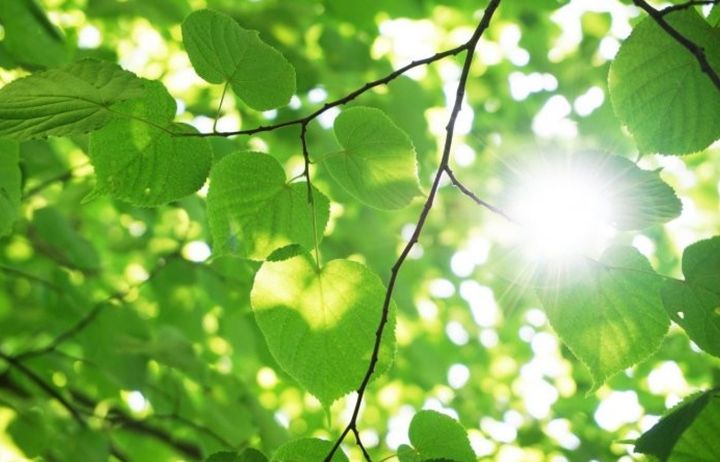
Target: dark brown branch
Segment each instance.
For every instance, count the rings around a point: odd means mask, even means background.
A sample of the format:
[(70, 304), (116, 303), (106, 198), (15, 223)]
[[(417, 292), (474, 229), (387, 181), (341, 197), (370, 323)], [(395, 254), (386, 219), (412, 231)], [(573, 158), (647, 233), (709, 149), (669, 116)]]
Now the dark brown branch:
[(449, 166), (445, 166), (445, 172), (454, 186), (460, 190), (461, 192), (472, 200), (477, 204), (497, 214), (514, 223), (518, 222), (505, 212), (499, 208), (490, 204), (487, 202), (481, 199), (459, 181), (452, 170)]
[(414, 68), (430, 64), (450, 56), (455, 56), (467, 50), (468, 42), (457, 47), (437, 53), (429, 57), (414, 61), (402, 67), (395, 70), (383, 77), (366, 83), (362, 86), (342, 97), (327, 103), (313, 112), (306, 116), (275, 124), (228, 132), (198, 133), (177, 133), (173, 136), (183, 136), (196, 137), (250, 135), (265, 132), (273, 131), (277, 129), (296, 125), (305, 126), (329, 109), (346, 104), (372, 89), (389, 83)]
[(457, 53), (464, 50), (466, 54), (456, 91), (455, 99), (446, 128), (446, 135), (441, 159), (428, 195), (417, 220), (413, 234), (403, 249), (392, 268), (383, 304), (381, 317), (376, 332), (373, 350), (368, 368), (360, 385), (357, 390), (357, 399), (349, 422), (326, 457), (324, 462), (330, 462), (347, 435), (352, 432), (357, 436), (357, 422), (361, 405), (368, 385), (377, 365), (383, 334), (389, 318), (390, 304), (399, 272), (412, 249), (418, 241), (431, 210), (441, 182), (442, 177), (448, 167), (454, 134), (455, 125), (462, 107), (467, 82), (476, 46), (481, 36), (488, 27), (493, 16), (501, 0), (490, 0), (479, 23), (470, 39), (463, 45), (457, 49)]
[(644, 0), (633, 0), (633, 3), (642, 9), (669, 35), (676, 41), (690, 52), (695, 58), (699, 64), (702, 72), (705, 73), (720, 92), (720, 75), (711, 67), (703, 48), (694, 43), (679, 32), (667, 22), (662, 11), (657, 10), (651, 6)]
[(40, 277), (6, 265), (0, 264), (0, 271), (5, 273), (14, 277), (25, 279), (36, 283), (44, 286), (56, 292), (62, 292), (62, 288), (53, 282), (47, 280)]

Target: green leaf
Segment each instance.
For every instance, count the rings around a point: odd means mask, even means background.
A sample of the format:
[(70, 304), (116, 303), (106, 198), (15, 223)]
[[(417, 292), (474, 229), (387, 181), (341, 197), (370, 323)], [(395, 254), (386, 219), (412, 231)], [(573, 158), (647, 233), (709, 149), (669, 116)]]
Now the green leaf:
[[(251, 303), (259, 326), (265, 337), (271, 352), (279, 364), (295, 379), (326, 406), (359, 386), (369, 365), (386, 290), (380, 279), (361, 264), (347, 260), (333, 260), (319, 270), (309, 256), (304, 255), (280, 262), (265, 262), (256, 276), (251, 295)], [(374, 376), (378, 376), (388, 368), (394, 354), (394, 317), (395, 303), (390, 306), (390, 318), (384, 334), (379, 360)]]
[(21, 172), (19, 166), (19, 145), (15, 142), (4, 140), (0, 140), (0, 237), (4, 236), (10, 233), (13, 223), (17, 219), (21, 202)]
[(673, 189), (660, 178), (659, 171), (649, 171), (641, 169), (633, 162), (623, 157), (590, 151), (577, 153), (572, 161), (584, 175), (597, 182), (601, 194), (610, 205), (609, 223), (619, 230), (637, 230), (664, 223), (680, 215), (682, 206)]
[(306, 182), (287, 184), (282, 166), (271, 156), (253, 152), (240, 152), (223, 157), (212, 169), (207, 200), (209, 224), (216, 254), (231, 253), (257, 260), (267, 259), (274, 251), (292, 244), (298, 244), (311, 251), (321, 239), (329, 217), (329, 202), (323, 194), (313, 187), (313, 205), (308, 202)]
[(63, 34), (55, 25), (50, 22), (42, 9), (35, 0), (14, 0), (0, 2), (0, 22), (3, 26), (5, 34), (3, 46), (15, 60), (29, 67), (54, 67), (67, 63), (70, 58), (70, 53)]
[(476, 457), (470, 445), (465, 429), (454, 419), (444, 414), (430, 410), (419, 411), (414, 417), (409, 427), (409, 437), (419, 456), (421, 461), (437, 460), (441, 459), (456, 462), (476, 462)]
[(398, 447), (397, 453), (398, 461), (401, 462), (422, 462), (422, 459), (419, 453), (412, 447), (405, 444), (403, 444)]
[(720, 235), (709, 239), (697, 242), (685, 249), (682, 261), (683, 272), (685, 276), (685, 282), (670, 280), (666, 281), (662, 290), (662, 294), (664, 305), (672, 320), (682, 327), (693, 341), (705, 351), (720, 358)]
[(138, 206), (156, 206), (179, 199), (196, 191), (202, 186), (209, 172), (212, 156), (210, 145), (206, 138), (173, 136), (173, 133), (198, 133), (195, 129), (186, 125), (172, 123), (176, 109), (176, 103), (161, 83), (146, 81), (146, 98), (120, 103), (113, 108), (120, 116), (90, 137), (90, 157), (97, 176), (96, 194), (107, 193)]
[(381, 110), (367, 107), (355, 107), (343, 111), (335, 120), (334, 131), (342, 150), (338, 153), (331, 154), (322, 161), (334, 179), (351, 195), (367, 205), (380, 209), (397, 209), (407, 206), (420, 192), (418, 181), (415, 150), (409, 137), (388, 117)]
[[(702, 150), (720, 137), (720, 93), (700, 67), (695, 57), (657, 25), (653, 19), (648, 17), (639, 23), (622, 45), (610, 68), (608, 79), (611, 100), (616, 113), (632, 134), (641, 152), (657, 152), (663, 154), (686, 154)], [(667, 14), (665, 18), (671, 26), (703, 49), (713, 68), (720, 73), (720, 30), (714, 29), (692, 8)]]
[[(314, 438), (303, 438), (291, 441), (278, 448), (271, 458), (271, 462), (316, 462), (324, 460), (333, 446), (331, 442)], [(348, 458), (341, 449), (337, 449), (330, 462), (349, 462)]]
[(713, 462), (720, 459), (720, 441), (717, 437), (720, 432), (720, 395), (717, 388), (691, 396), (670, 411), (656, 424), (636, 441), (634, 452), (656, 456), (661, 461)]
[(295, 75), (294, 68), (281, 53), (261, 40), (258, 32), (244, 29), (230, 16), (216, 11), (204, 9), (191, 13), (182, 24), (183, 41), (192, 64), (199, 76), (210, 83), (218, 84), (228, 83), (239, 97), (252, 108), (258, 110), (268, 110), (286, 105), (296, 90)]
[(538, 293), (553, 328), (568, 347), (589, 369), (594, 381), (593, 390), (597, 389), (607, 378), (644, 359), (658, 349), (669, 326), (669, 321), (660, 298), (661, 279), (642, 255), (632, 248), (615, 247), (607, 250), (599, 262), (590, 262), (573, 269), (573, 280), (560, 287), (541, 289)]
[(110, 122), (114, 115), (112, 105), (122, 101), (142, 97), (144, 93), (142, 81), (133, 74), (123, 70), (114, 64), (98, 61), (84, 60), (60, 69), (54, 69), (34, 74), (14, 81), (0, 89), (0, 137), (22, 140), (52, 136), (63, 136), (86, 133), (100, 128)]
[(216, 453), (208, 457), (205, 462), (267, 462), (268, 459), (259, 451), (253, 448), (247, 448), (241, 453), (226, 451)]

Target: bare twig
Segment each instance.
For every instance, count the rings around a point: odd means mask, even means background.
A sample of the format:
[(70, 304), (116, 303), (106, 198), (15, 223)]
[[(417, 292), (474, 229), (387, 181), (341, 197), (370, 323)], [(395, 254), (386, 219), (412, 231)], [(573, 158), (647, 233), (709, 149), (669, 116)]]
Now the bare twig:
[(441, 160), (426, 200), (417, 220), (413, 234), (403, 249), (392, 268), (383, 304), (381, 317), (376, 332), (373, 350), (368, 368), (360, 385), (357, 390), (357, 397), (350, 420), (344, 430), (337, 439), (326, 457), (324, 462), (330, 462), (347, 435), (352, 431), (358, 440), (357, 423), (360, 409), (367, 387), (374, 372), (378, 361), (383, 334), (388, 321), (392, 296), (400, 269), (418, 240), (429, 215), (443, 176), (449, 163), (456, 121), (461, 110), (467, 82), (476, 46), (481, 36), (488, 27), (493, 16), (501, 0), (490, 0), (479, 23), (470, 39), (457, 49), (457, 53), (465, 50), (466, 54), (458, 83), (454, 102), (446, 128), (446, 135)]
[(694, 6), (717, 5), (720, 1), (720, 0), (691, 0), (683, 3), (670, 6), (665, 8), (659, 12), (662, 16), (672, 12), (677, 11), (684, 10)]
[(633, 3), (642, 9), (669, 35), (692, 54), (700, 65), (701, 71), (707, 75), (719, 92), (720, 90), (720, 76), (711, 66), (705, 54), (704, 49), (683, 35), (667, 22), (662, 11), (656, 9), (651, 6), (644, 0), (633, 0)]
[(501, 209), (481, 199), (459, 181), (452, 170), (449, 166), (445, 166), (444, 170), (454, 186), (458, 188), (461, 192), (472, 200), (477, 204), (503, 217), (509, 221), (514, 223), (518, 222)]

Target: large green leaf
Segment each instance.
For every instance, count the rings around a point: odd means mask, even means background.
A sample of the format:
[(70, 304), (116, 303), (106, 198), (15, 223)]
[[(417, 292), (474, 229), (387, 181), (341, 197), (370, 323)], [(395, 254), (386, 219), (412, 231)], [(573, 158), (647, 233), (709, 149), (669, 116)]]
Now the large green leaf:
[(114, 111), (121, 116), (90, 136), (90, 155), (97, 177), (96, 193), (107, 193), (138, 206), (156, 206), (184, 197), (198, 190), (203, 184), (209, 172), (212, 156), (210, 145), (206, 138), (175, 136), (171, 133), (198, 133), (195, 129), (186, 125), (172, 123), (176, 109), (176, 103), (161, 83), (146, 81), (146, 99), (124, 102), (115, 106)]
[(682, 262), (685, 281), (668, 280), (664, 284), (662, 291), (663, 300), (666, 309), (672, 320), (681, 326), (692, 340), (701, 348), (711, 354), (720, 357), (720, 235), (709, 239), (697, 242), (685, 249)]
[[(608, 80), (611, 100), (617, 114), (633, 135), (641, 152), (658, 152), (664, 154), (686, 154), (702, 150), (720, 137), (720, 92), (702, 71), (695, 57), (668, 34), (651, 18), (644, 18), (624, 42), (610, 68)], [(703, 48), (713, 68), (720, 73), (720, 30), (713, 29), (693, 8), (667, 14), (664, 18), (684, 36)]]
[(354, 197), (366, 204), (379, 209), (397, 209), (408, 205), (412, 199), (420, 193), (417, 174), (417, 165), (414, 147), (408, 136), (388, 117), (379, 109), (364, 107), (354, 107), (344, 111), (335, 119), (334, 130), (337, 139), (342, 148), (341, 152), (329, 154), (323, 162), (334, 179)]
[(643, 229), (656, 224), (661, 224), (679, 216), (682, 210), (682, 204), (671, 187), (660, 178), (659, 171), (649, 171), (641, 169), (633, 162), (626, 158), (594, 151), (585, 151), (575, 154), (571, 159), (564, 159), (552, 167), (569, 169), (568, 174), (578, 173), (586, 180), (594, 183), (593, 187), (598, 188), (600, 195), (607, 201), (609, 210), (608, 223), (619, 230), (634, 230)]
[(717, 388), (691, 396), (667, 413), (658, 423), (645, 433), (636, 441), (635, 452), (653, 455), (663, 462), (670, 460), (680, 462), (711, 462), (720, 460), (720, 440), (718, 436), (720, 432), (720, 395)]
[(8, 233), (12, 230), (12, 225), (17, 218), (21, 201), (21, 172), (19, 166), (19, 145), (15, 142), (4, 140), (0, 140), (0, 238)]
[(258, 32), (244, 29), (231, 17), (219, 12), (205, 9), (194, 12), (187, 17), (182, 25), (183, 41), (192, 64), (198, 75), (207, 81), (214, 84), (228, 83), (239, 97), (252, 108), (258, 110), (267, 110), (286, 105), (294, 93), (296, 88), (294, 68), (281, 53), (261, 40)]
[[(325, 460), (333, 445), (331, 442), (314, 438), (303, 438), (291, 441), (278, 448), (271, 458), (271, 462), (316, 462)], [(348, 458), (341, 449), (337, 449), (330, 462), (349, 462)]]
[[(375, 339), (375, 332), (380, 321), (385, 289), (380, 279), (361, 264), (347, 260), (334, 260), (319, 269), (308, 255), (301, 255), (284, 261), (264, 263), (256, 276), (251, 295), (251, 303), (259, 326), (265, 337), (271, 352), (280, 365), (295, 379), (326, 406), (358, 387), (368, 367)], [(389, 367), (394, 353), (394, 304), (391, 304), (389, 324), (386, 328), (375, 377)]]
[(0, 137), (22, 140), (52, 136), (61, 136), (85, 133), (95, 130), (107, 124), (114, 116), (113, 104), (130, 99), (141, 98), (144, 94), (143, 82), (132, 74), (109, 62), (83, 60), (60, 69), (54, 69), (34, 74), (14, 81), (0, 89)]
[(323, 194), (313, 188), (313, 204), (308, 203), (307, 182), (287, 184), (284, 171), (280, 163), (271, 156), (253, 152), (240, 152), (223, 157), (212, 169), (207, 200), (209, 224), (216, 254), (233, 253), (252, 259), (264, 260), (276, 250), (291, 244), (299, 244), (311, 251), (321, 239), (329, 217), (329, 202)]
[(60, 30), (50, 22), (44, 12), (35, 0), (13, 0), (0, 2), (0, 22), (3, 26), (5, 34), (3, 46), (15, 60), (29, 67), (54, 67), (67, 63), (70, 58), (69, 48), (65, 42), (65, 38)]
[[(465, 429), (456, 421), (447, 415), (431, 410), (425, 410), (417, 413), (412, 419), (409, 430), (410, 440), (417, 452), (415, 458), (419, 457), (418, 461), (443, 460), (455, 462), (476, 462), (476, 457), (470, 445)], [(411, 456), (405, 455), (409, 460), (413, 460)]]
[(609, 377), (646, 358), (659, 348), (669, 326), (669, 321), (660, 297), (661, 280), (645, 258), (633, 248), (614, 247), (607, 250), (599, 262), (588, 262), (575, 269), (572, 281), (558, 287), (539, 290), (539, 295), (552, 326), (566, 345), (589, 369), (594, 381), (594, 390)]

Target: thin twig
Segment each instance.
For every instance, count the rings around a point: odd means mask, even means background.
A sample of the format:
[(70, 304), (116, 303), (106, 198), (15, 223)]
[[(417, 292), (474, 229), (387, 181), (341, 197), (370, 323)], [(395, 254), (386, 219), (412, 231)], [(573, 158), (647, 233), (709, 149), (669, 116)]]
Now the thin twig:
[(459, 189), (462, 193), (479, 205), (503, 217), (509, 221), (517, 224), (517, 221), (501, 209), (481, 199), (459, 181), (452, 170), (449, 166), (445, 166), (445, 172), (455, 187)]
[(340, 435), (324, 460), (330, 462), (347, 435), (352, 432), (357, 436), (357, 422), (363, 398), (378, 361), (383, 334), (388, 321), (392, 296), (400, 269), (418, 240), (431, 210), (443, 176), (449, 163), (456, 121), (461, 110), (471, 66), (477, 44), (484, 31), (488, 28), (491, 20), (501, 0), (490, 0), (477, 27), (469, 40), (456, 51), (467, 51), (458, 83), (454, 102), (446, 129), (446, 135), (441, 160), (428, 195), (419, 216), (412, 235), (392, 267), (383, 304), (381, 317), (376, 332), (374, 345), (369, 365), (361, 383), (357, 390), (357, 397), (350, 420), (344, 430)]
[(651, 6), (644, 0), (633, 0), (634, 4), (642, 9), (669, 35), (692, 54), (700, 65), (701, 71), (707, 75), (718, 90), (720, 92), (720, 75), (712, 68), (702, 47), (699, 46), (679, 32), (667, 22), (662, 11), (656, 9)]
[(40, 277), (12, 267), (0, 263), (0, 272), (2, 272), (15, 277), (28, 280), (44, 286), (56, 292), (62, 292), (62, 288), (53, 282)]

